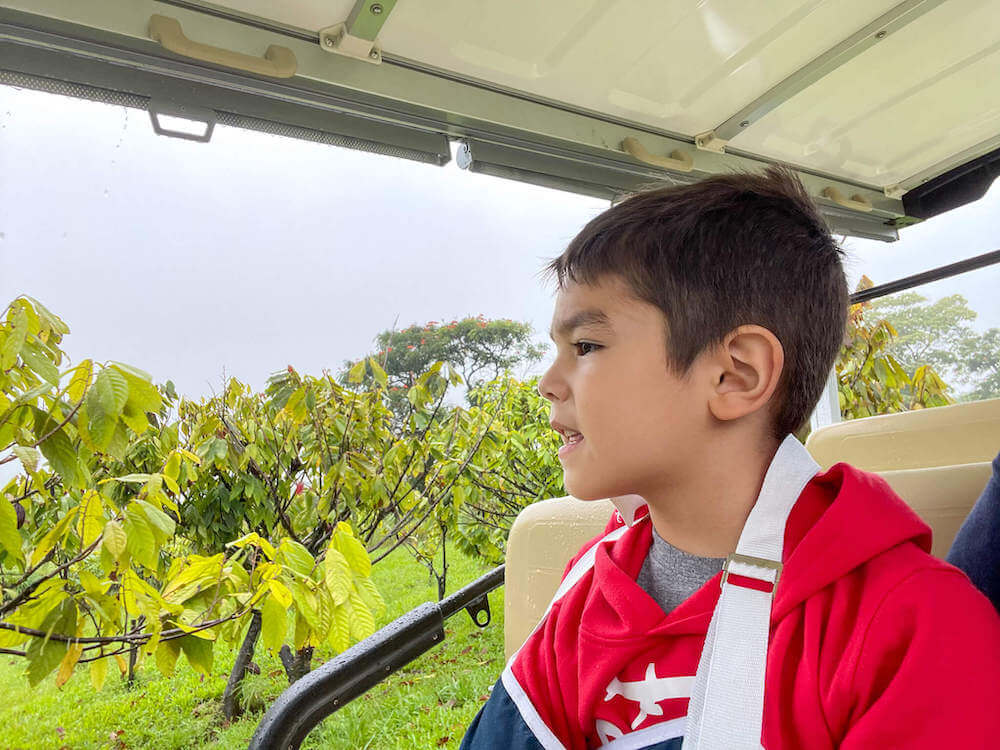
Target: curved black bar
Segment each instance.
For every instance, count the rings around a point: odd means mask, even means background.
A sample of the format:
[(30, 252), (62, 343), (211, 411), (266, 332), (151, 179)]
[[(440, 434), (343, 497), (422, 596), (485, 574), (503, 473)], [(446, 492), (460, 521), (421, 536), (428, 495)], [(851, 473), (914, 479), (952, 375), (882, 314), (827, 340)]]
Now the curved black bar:
[(440, 602), (427, 602), (390, 623), (371, 636), (301, 678), (283, 692), (263, 717), (249, 745), (250, 750), (297, 750), (301, 742), (319, 722), (443, 640), (445, 619), (464, 609), (478, 604), (483, 607), (486, 594), (502, 585), (505, 566), (502, 565)]
[(1000, 263), (1000, 250), (996, 250), (950, 264), (928, 271), (916, 274), (851, 294), (850, 299), (851, 304), (859, 303), (913, 288), (917, 286), (957, 275), (998, 263)]

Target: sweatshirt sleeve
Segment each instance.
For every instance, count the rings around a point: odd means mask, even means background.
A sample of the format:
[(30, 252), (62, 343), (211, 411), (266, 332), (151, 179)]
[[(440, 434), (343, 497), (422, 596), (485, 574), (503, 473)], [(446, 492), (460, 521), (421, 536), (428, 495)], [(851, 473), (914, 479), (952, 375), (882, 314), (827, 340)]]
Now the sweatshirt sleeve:
[(958, 570), (933, 567), (912, 573), (888, 593), (869, 623), (855, 669), (852, 693), (855, 700), (840, 748), (844, 750), (867, 750), (871, 748), (937, 749), (946, 747), (977, 748), (1000, 747), (1000, 618), (986, 597)]

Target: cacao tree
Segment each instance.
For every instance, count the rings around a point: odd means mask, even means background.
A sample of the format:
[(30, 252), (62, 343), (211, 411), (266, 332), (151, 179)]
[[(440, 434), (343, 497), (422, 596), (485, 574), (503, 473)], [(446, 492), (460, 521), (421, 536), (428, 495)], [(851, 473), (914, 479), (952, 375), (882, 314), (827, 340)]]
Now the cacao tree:
[(209, 457), (202, 443), (182, 443), (179, 422), (170, 419), (176, 396), (171, 385), (156, 387), (148, 375), (125, 364), (85, 361), (63, 370), (62, 338), (69, 330), (63, 321), (31, 297), (18, 297), (5, 309), (0, 326), (0, 465), (19, 461), (23, 471), (0, 490), (0, 652), (25, 657), (27, 678), (32, 686), (55, 671), (58, 685), (69, 679), (79, 665), (88, 664), (92, 683), (101, 688), (111, 658), (125, 675), (148, 655), (168, 675), (181, 652), (194, 668), (207, 674), (212, 668), (213, 644), (220, 638), (235, 643), (253, 611), (260, 611), (264, 644), (277, 649), (285, 639), (301, 648), (327, 641), (340, 650), (371, 633), (382, 602), (370, 579), (370, 558), (346, 520), (330, 528), (324, 544), (311, 551), (288, 535), (269, 540), (253, 532), (195, 549), (201, 539), (184, 525), (187, 492), (205, 481), (205, 472), (220, 461), (219, 451)]
[[(850, 306), (845, 342), (836, 362), (840, 408), (843, 417), (849, 419), (950, 404), (954, 402), (948, 393), (949, 388), (930, 364), (915, 364), (912, 374), (907, 372), (890, 351), (898, 333), (890, 322), (873, 313), (871, 302), (864, 302)], [(865, 275), (858, 286), (858, 291), (873, 287), (873, 282)]]

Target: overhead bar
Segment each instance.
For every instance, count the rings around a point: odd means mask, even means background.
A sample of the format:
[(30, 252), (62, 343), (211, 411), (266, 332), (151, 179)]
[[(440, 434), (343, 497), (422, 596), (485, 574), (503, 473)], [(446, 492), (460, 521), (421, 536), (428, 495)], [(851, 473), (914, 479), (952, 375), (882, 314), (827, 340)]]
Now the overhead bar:
[(944, 0), (906, 0), (893, 8), (829, 50), (802, 67), (741, 109), (712, 131), (716, 140), (728, 141), (756, 123), (768, 113), (811, 85), (922, 15), (941, 4)]
[(850, 294), (850, 304), (857, 304), (913, 288), (928, 283), (957, 275), (995, 264), (1000, 263), (1000, 249), (928, 271), (905, 277), (898, 280)]
[[(86, 4), (67, 4), (61, 0), (7, 0), (7, 7), (0, 8), (0, 58), (7, 45), (15, 61), (31, 45), (65, 58), (65, 68), (71, 73), (83, 59), (100, 59), (119, 68), (126, 92), (130, 75), (155, 75), (180, 88), (196, 81), (246, 94), (263, 103), (281, 103), (332, 114), (350, 114), (390, 128), (484, 142), (517, 144), (525, 152), (550, 147), (573, 153), (573, 160), (599, 166), (608, 161), (628, 161), (668, 178), (679, 173), (638, 163), (620, 149), (626, 138), (634, 137), (652, 154), (690, 153), (693, 159), (690, 175), (694, 180), (717, 173), (759, 170), (775, 160), (750, 154), (712, 152), (693, 149), (693, 138), (542, 100), (521, 92), (496, 89), (476, 81), (456, 79), (445, 72), (420, 67), (411, 61), (386, 58), (376, 65), (327, 52), (321, 44), (290, 34), (199, 11), (187, 3), (170, 6), (171, 15), (200, 40), (242, 52), (264, 48), (277, 42), (293, 51), (299, 65), (295, 76), (281, 81), (181, 60), (150, 45), (145, 21), (164, 6), (154, 0), (130, 0), (131, 13), (122, 15), (118, 0), (94, 0)], [(820, 196), (825, 187), (834, 187), (847, 196), (859, 195), (873, 206), (863, 225), (883, 228), (860, 236), (880, 235), (881, 239), (895, 239), (895, 227), (905, 218), (902, 200), (885, 195), (881, 188), (799, 168), (797, 172), (810, 195), (848, 214), (852, 212)], [(103, 84), (69, 77), (79, 83)]]

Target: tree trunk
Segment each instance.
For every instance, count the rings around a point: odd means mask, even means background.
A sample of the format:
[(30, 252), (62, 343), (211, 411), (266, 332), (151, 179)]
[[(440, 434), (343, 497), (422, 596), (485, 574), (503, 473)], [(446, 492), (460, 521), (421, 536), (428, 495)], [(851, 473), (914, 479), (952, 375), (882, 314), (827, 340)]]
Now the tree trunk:
[(291, 650), (287, 645), (283, 645), (279, 652), (279, 657), (285, 669), (290, 684), (292, 684), (311, 670), (311, 660), (313, 652), (313, 647), (308, 646), (300, 650), (293, 656)]
[(135, 666), (137, 661), (138, 651), (138, 646), (133, 645), (129, 651), (127, 683), (127, 688), (132, 688), (134, 684), (135, 672)]
[[(135, 671), (135, 667), (138, 656), (138, 646), (133, 644), (129, 650), (127, 681), (127, 686), (130, 690), (134, 685)], [(132, 632), (134, 632), (136, 628), (136, 620), (131, 620)]]
[(261, 610), (253, 609), (251, 615), (250, 625), (237, 656), (224, 692), (223, 701), (223, 712), (226, 719), (231, 721), (239, 716), (243, 710), (239, 696), (239, 688), (253, 658), (255, 647), (261, 628)]

